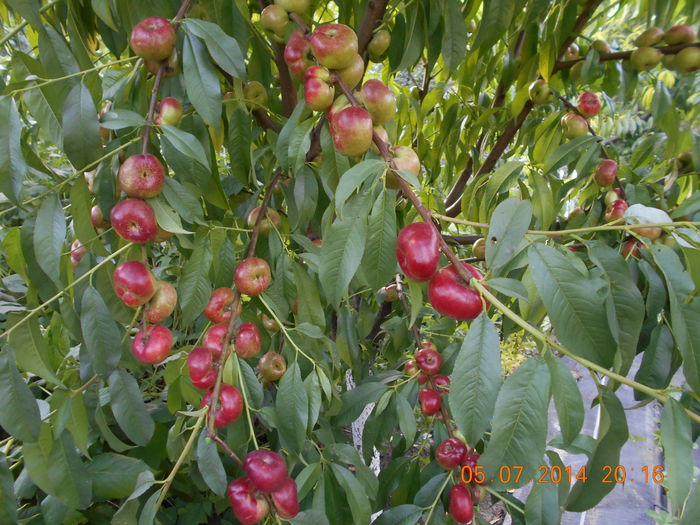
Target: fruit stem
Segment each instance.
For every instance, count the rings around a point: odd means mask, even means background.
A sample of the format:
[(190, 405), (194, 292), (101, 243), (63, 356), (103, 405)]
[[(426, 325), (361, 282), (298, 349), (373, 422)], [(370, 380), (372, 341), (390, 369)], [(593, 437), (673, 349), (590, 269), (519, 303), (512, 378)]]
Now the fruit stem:
[(239, 360), (236, 354), (236, 361), (237, 373), (239, 380), (241, 391), (243, 397), (246, 414), (246, 418), (250, 429), (250, 435), (252, 439), (256, 451), (259, 447), (255, 433), (251, 416), (249, 406), (247, 391), (247, 386), (245, 382)]
[(150, 132), (152, 128), (153, 124), (156, 106), (161, 82), (167, 66), (167, 58), (160, 62), (155, 78), (151, 93), (151, 96), (148, 113), (142, 136), (142, 154), (146, 154), (148, 150)]
[(25, 323), (48, 305), (59, 298), (79, 283), (93, 274), (103, 266), (123, 252), (132, 247), (133, 243), (130, 242), (111, 254), (102, 261), (72, 282), (52, 297), (38, 306), (29, 311), (25, 317), (24, 317), (0, 335), (0, 339), (8, 337), (14, 330)]
[(223, 441), (218, 435), (214, 435), (212, 439), (221, 446), (225, 453), (235, 462), (242, 467), (243, 463), (239, 457), (235, 454), (225, 441)]
[(296, 343), (290, 336), (288, 331), (284, 325), (278, 317), (274, 311), (267, 303), (261, 295), (258, 298), (269, 312), (277, 323), (279, 324), (281, 330), (285, 336), (285, 337), (296, 351), (306, 358), (309, 362), (313, 364), (314, 368), (317, 366), (316, 361), (305, 353)]
[(199, 430), (202, 426), (207, 413), (206, 409), (197, 419), (193, 428), (191, 434), (175, 464), (165, 481), (155, 505), (154, 511), (154, 515), (160, 507), (169, 489), (172, 484), (177, 473), (180, 467), (187, 457), (194, 444), (196, 438), (198, 434)]
[(510, 506), (514, 509), (518, 511), (522, 515), (524, 515), (524, 509), (504, 497), (498, 492), (485, 485), (479, 485), (479, 488), (484, 489), (491, 494), (500, 500), (505, 504)]
[(308, 37), (311, 33), (309, 26), (306, 23), (298, 14), (294, 13), (289, 13), (289, 17), (303, 32), (305, 37)]
[(99, 377), (97, 374), (95, 374), (76, 390), (71, 391), (71, 397), (74, 397), (78, 395), (85, 390), (91, 386)]
[[(669, 397), (652, 388), (637, 382), (607, 369), (595, 363), (577, 355), (559, 343), (546, 336), (543, 332), (534, 327), (524, 319), (514, 312), (503, 303), (482, 284), (478, 280), (473, 280), (471, 285), (475, 288), (504, 315), (527, 331), (534, 337), (549, 346), (589, 369), (597, 372), (613, 380), (628, 386), (658, 400), (664, 404), (668, 401)], [(685, 409), (690, 418), (699, 423), (700, 423), (700, 415), (689, 410)]]

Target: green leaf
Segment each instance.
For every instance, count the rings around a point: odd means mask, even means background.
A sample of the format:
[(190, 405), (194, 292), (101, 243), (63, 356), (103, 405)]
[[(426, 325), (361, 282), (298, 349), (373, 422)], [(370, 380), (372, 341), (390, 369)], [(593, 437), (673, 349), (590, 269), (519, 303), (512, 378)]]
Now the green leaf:
[(34, 442), (39, 438), (40, 426), (40, 413), (36, 399), (15, 366), (15, 356), (12, 348), (5, 348), (0, 354), (0, 395), (4, 401), (0, 404), (0, 426), (13, 436), (24, 442)]
[(77, 171), (85, 168), (100, 158), (102, 154), (102, 146), (99, 131), (99, 125), (96, 108), (91, 94), (84, 84), (80, 83), (71, 90), (65, 101), (63, 112), (62, 126), (64, 135), (63, 148), (71, 163)]
[(423, 288), (419, 282), (407, 279), (409, 294), (410, 312), (409, 327), (413, 326), (420, 314), (420, 311), (423, 305)]
[[(487, 449), (481, 457), (479, 463), (484, 466), (486, 480), (495, 480), (489, 485), (496, 491), (524, 486), (533, 477), (542, 461), (546, 445), (549, 397), (549, 373), (543, 360), (536, 358), (530, 358), (517, 369), (504, 383), (498, 395), (495, 407), (491, 436)], [(524, 467), (517, 483), (514, 476), (510, 483), (502, 483), (497, 475), (502, 465)]]
[(33, 244), (37, 262), (42, 270), (49, 276), (58, 287), (62, 288), (60, 277), (61, 256), (66, 234), (66, 225), (62, 205), (56, 193), (48, 195), (42, 202), (38, 213), (33, 236)]
[(20, 141), (22, 130), (22, 126), (16, 104), (12, 97), (0, 97), (0, 122), (4, 122), (0, 129), (0, 191), (14, 204), (20, 204), (22, 200), (22, 184), (27, 168), (22, 152)]
[(204, 41), (211, 56), (219, 67), (235, 78), (245, 80), (246, 76), (245, 71), (245, 61), (238, 44), (235, 40), (224, 32), (219, 25), (194, 18), (186, 18), (185, 23), (188, 30)]
[[(48, 346), (41, 333), (41, 329), (36, 318), (32, 318), (12, 332), (8, 341), (9, 345), (16, 351), (16, 362), (19, 369), (39, 376), (57, 385), (62, 385), (61, 381), (57, 378), (53, 370), (50, 359)], [(14, 325), (16, 320), (20, 320), (22, 316), (18, 314), (8, 314), (8, 325)]]
[(413, 409), (406, 399), (406, 398), (401, 395), (396, 395), (396, 410), (401, 431), (406, 440), (406, 446), (409, 447), (413, 444), (417, 428), (416, 423), (416, 418)]
[(103, 498), (126, 498), (135, 490), (140, 473), (149, 472), (147, 465), (140, 459), (109, 452), (95, 456), (92, 462), (86, 466), (92, 480), (94, 495)]
[(209, 161), (204, 148), (199, 140), (193, 135), (176, 127), (164, 125), (162, 126), (163, 132), (163, 138), (169, 142), (176, 149), (208, 169), (210, 166)]
[(72, 185), (70, 193), (70, 199), (71, 205), (70, 212), (72, 219), (73, 228), (78, 239), (87, 247), (91, 250), (100, 255), (109, 255), (101, 241), (95, 238), (97, 234), (91, 222), (91, 215), (92, 200), (87, 183), (84, 177), (79, 177)]
[(109, 375), (119, 364), (121, 356), (120, 340), (121, 336), (120, 332), (100, 294), (94, 287), (90, 286), (84, 292), (81, 305), (81, 326), (83, 338), (94, 372), (103, 376)]
[(221, 121), (222, 99), (220, 84), (216, 71), (209, 56), (206, 52), (202, 43), (199, 39), (186, 35), (183, 44), (183, 69), (185, 90), (191, 103), (204, 121), (215, 129), (220, 129)]
[(17, 524), (17, 502), (14, 487), (14, 479), (12, 473), (9, 469), (6, 458), (0, 455), (0, 522), (12, 524)]
[(149, 203), (154, 210), (156, 215), (156, 219), (159, 226), (166, 231), (177, 234), (192, 234), (193, 232), (183, 229), (180, 217), (176, 211), (167, 204), (164, 201), (163, 197), (159, 196), (148, 200)]
[(489, 426), (502, 380), (501, 375), (499, 335), (493, 323), (484, 313), (473, 321), (463, 341), (455, 362), (448, 398), (450, 407), (457, 426), (469, 444), (476, 444)]
[(694, 488), (682, 515), (679, 525), (696, 525), (700, 520), (700, 479), (695, 483)]
[(200, 434), (197, 445), (196, 453), (198, 469), (207, 485), (215, 494), (221, 497), (225, 495), (227, 485), (226, 474), (214, 440), (208, 437), (206, 429), (203, 429)]
[(556, 525), (560, 524), (561, 516), (561, 511), (559, 507), (557, 484), (551, 483), (534, 483), (531, 491), (527, 498), (524, 516), (527, 525)]
[(344, 173), (341, 177), (335, 192), (336, 209), (341, 211), (346, 201), (351, 194), (361, 186), (361, 184), (371, 177), (377, 178), (386, 168), (386, 164), (383, 160), (375, 159), (373, 160), (365, 160), (360, 162)]
[(442, 44), (441, 46), (443, 58), (450, 71), (455, 71), (464, 59), (467, 51), (468, 32), (464, 17), (462, 13), (460, 3), (456, 0), (446, 0), (444, 7), (444, 22), (445, 26), (442, 37)]
[(178, 286), (178, 299), (183, 315), (182, 324), (186, 326), (191, 324), (201, 313), (209, 300), (211, 289), (208, 276), (213, 257), (209, 240), (207, 234), (200, 234), (197, 239), (190, 259), (185, 264)]
[(131, 127), (143, 127), (146, 123), (145, 117), (133, 111), (124, 109), (120, 109), (107, 112), (101, 119), (100, 126), (107, 129), (116, 130)]
[(557, 336), (562, 344), (580, 356), (607, 367), (612, 364), (615, 353), (615, 344), (607, 322), (606, 312), (600, 307), (601, 299), (592, 284), (590, 277), (581, 273), (566, 256), (553, 248), (542, 244), (536, 244), (529, 249), (530, 268), (539, 293), (546, 307)]
[(396, 273), (396, 254), (397, 230), (395, 206), (396, 202), (396, 192), (389, 190), (383, 190), (375, 202), (368, 223), (368, 235), (367, 244), (362, 264), (368, 276), (372, 290), (377, 290), (386, 285)]
[(474, 50), (480, 48), (484, 48), (479, 50), (482, 54), (486, 53), (491, 46), (508, 34), (508, 28), (515, 12), (515, 0), (484, 0), (483, 7), (483, 12), (477, 36), (472, 48)]
[(529, 201), (520, 201), (516, 198), (510, 198), (499, 204), (494, 210), (486, 239), (486, 257), (487, 265), (491, 271), (496, 271), (510, 261), (518, 250), (520, 244), (524, 237), (532, 218), (532, 209)]
[(53, 443), (47, 462), (49, 483), (53, 488), (53, 495), (69, 508), (85, 508), (91, 500), (92, 488), (90, 477), (86, 468), (77, 453), (73, 439), (70, 433), (64, 431)]
[(524, 301), (528, 301), (528, 297), (527, 288), (523, 285), (521, 281), (514, 279), (502, 277), (497, 277), (484, 282), (484, 285), (501, 293), (510, 297), (520, 299)]
[(375, 525), (413, 525), (418, 522), (423, 512), (422, 508), (415, 505), (407, 504), (403, 504), (389, 509), (383, 512), (373, 523)]
[(301, 377), (301, 373), (298, 365), (295, 361), (288, 369), (280, 381), (275, 406), (276, 412), (280, 415), (279, 422), (280, 437), (284, 446), (297, 453), (301, 451), (304, 445), (308, 423), (308, 396)]
[(566, 142), (555, 149), (545, 160), (543, 170), (544, 174), (548, 174), (571, 162), (583, 152), (593, 145), (597, 145), (597, 139), (589, 135), (585, 135)]
[(324, 330), (326, 326), (324, 310), (321, 304), (319, 293), (316, 281), (310, 277), (305, 268), (295, 263), (292, 268), (297, 286), (297, 296), (299, 301), (297, 318), (299, 323), (308, 323)]
[(303, 99), (297, 105), (280, 132), (276, 144), (276, 156), (281, 168), (284, 169), (289, 168), (290, 164), (289, 153), (289, 144), (294, 131), (299, 124), (300, 118), (306, 107)]
[(355, 388), (345, 392), (341, 395), (342, 403), (342, 408), (335, 422), (336, 425), (341, 426), (349, 424), (357, 419), (364, 409), (366, 405), (373, 402), (377, 402), (387, 389), (386, 385), (378, 382), (367, 382), (359, 385)]
[(670, 503), (674, 513), (679, 514), (690, 491), (693, 478), (693, 443), (690, 420), (684, 409), (678, 402), (671, 398), (665, 404), (660, 423), (661, 437), (661, 442), (664, 451), (665, 473), (665, 480), (664, 485), (667, 489)]
[(248, 401), (250, 404), (251, 408), (258, 409), (263, 406), (264, 393), (262, 384), (257, 377), (255, 372), (245, 360), (239, 358), (238, 364), (241, 368), (241, 370), (247, 391)]
[(319, 277), (326, 293), (328, 301), (337, 308), (342, 298), (346, 295), (347, 289), (363, 257), (365, 246), (367, 223), (363, 218), (348, 218), (344, 220), (338, 220), (330, 227), (325, 235), (321, 251), (321, 260), (319, 272)]
[(335, 478), (344, 491), (351, 510), (354, 524), (359, 525), (365, 525), (370, 523), (371, 506), (364, 488), (353, 474), (347, 469), (336, 464), (332, 464), (331, 468)]
[(606, 388), (602, 388), (601, 419), (598, 443), (586, 466), (586, 473), (588, 477), (587, 481), (580, 480), (573, 486), (565, 505), (566, 510), (573, 512), (582, 512), (595, 506), (611, 491), (615, 488), (616, 483), (602, 483), (602, 479), (608, 473), (602, 467), (619, 465), (620, 451), (628, 438), (628, 428), (624, 408), (615, 394)]
[(110, 375), (109, 382), (110, 404), (115, 418), (119, 426), (130, 440), (136, 444), (143, 446), (147, 445), (154, 433), (155, 425), (143, 400), (142, 394), (134, 377), (124, 370), (118, 369)]
[(577, 384), (570, 371), (560, 359), (555, 357), (549, 351), (546, 355), (546, 361), (550, 372), (552, 392), (561, 430), (564, 445), (568, 445), (578, 436), (584, 421), (584, 411), (583, 400)]

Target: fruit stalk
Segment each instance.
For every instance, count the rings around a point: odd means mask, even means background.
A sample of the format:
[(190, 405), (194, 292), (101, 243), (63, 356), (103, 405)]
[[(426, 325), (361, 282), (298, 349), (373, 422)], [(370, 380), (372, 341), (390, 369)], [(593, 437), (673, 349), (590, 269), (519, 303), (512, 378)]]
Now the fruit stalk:
[(211, 438), (218, 444), (219, 444), (226, 454), (235, 462), (242, 467), (243, 463), (239, 457), (235, 454), (225, 441), (223, 441), (217, 434)]
[[(656, 47), (663, 55), (676, 54), (688, 47), (700, 47), (700, 43), (687, 43), (685, 44), (678, 44), (660, 47)], [(618, 60), (628, 60), (634, 50), (629, 51), (622, 51), (607, 53), (601, 53), (599, 56), (599, 62)], [(554, 68), (554, 72), (555, 72), (573, 67), (577, 63), (582, 61), (586, 58), (579, 58), (577, 59), (557, 62)]]
[(357, 32), (358, 42), (358, 52), (361, 56), (364, 55), (366, 49), (372, 37), (373, 32), (378, 23), (383, 17), (389, 0), (369, 0), (359, 28)]

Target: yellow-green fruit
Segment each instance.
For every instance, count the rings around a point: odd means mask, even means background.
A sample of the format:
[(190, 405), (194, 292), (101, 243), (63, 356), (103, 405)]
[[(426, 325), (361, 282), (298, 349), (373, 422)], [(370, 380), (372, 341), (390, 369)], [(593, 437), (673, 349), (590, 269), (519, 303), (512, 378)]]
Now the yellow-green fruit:
[(671, 54), (667, 54), (669, 55), (664, 55), (662, 59), (662, 65), (666, 68), (672, 70), (676, 70), (675, 61), (675, 55)]
[(570, 76), (571, 80), (577, 83), (581, 81), (582, 75), (583, 66), (584, 62), (580, 61), (573, 65), (570, 71)]
[(386, 52), (391, 42), (391, 35), (387, 29), (381, 29), (374, 33), (374, 34), (367, 46), (367, 49), (371, 56), (380, 57)]
[(472, 252), (473, 256), (479, 259), (485, 259), (486, 249), (486, 243), (483, 237), (474, 242), (472, 246)]
[(674, 62), (675, 68), (682, 73), (688, 73), (696, 71), (700, 69), (700, 48), (696, 47), (687, 47), (679, 52), (676, 56)]
[[(633, 68), (639, 71), (646, 71), (651, 69), (658, 65), (661, 61), (663, 56), (662, 52), (658, 49), (653, 47), (643, 46), (633, 51), (630, 57), (630, 61)], [(677, 58), (675, 63), (678, 63)]]
[(678, 25), (670, 28), (664, 35), (664, 39), (668, 45), (672, 45), (685, 44), (694, 42), (696, 39), (696, 31), (691, 26), (685, 25)]
[(266, 90), (262, 84), (257, 81), (250, 81), (245, 86), (243, 90), (243, 95), (246, 100), (246, 104), (255, 109), (256, 108), (264, 107), (267, 103), (268, 97)]
[(309, 10), (310, 6), (310, 0), (275, 0), (274, 3), (290, 13), (305, 14)]
[(642, 47), (651, 46), (661, 41), (664, 36), (664, 30), (658, 27), (651, 27), (645, 31), (636, 38), (634, 42), (638, 47)]
[(592, 48), (596, 50), (599, 54), (607, 54), (611, 52), (611, 49), (609, 45), (606, 41), (602, 40), (595, 40), (592, 44)]

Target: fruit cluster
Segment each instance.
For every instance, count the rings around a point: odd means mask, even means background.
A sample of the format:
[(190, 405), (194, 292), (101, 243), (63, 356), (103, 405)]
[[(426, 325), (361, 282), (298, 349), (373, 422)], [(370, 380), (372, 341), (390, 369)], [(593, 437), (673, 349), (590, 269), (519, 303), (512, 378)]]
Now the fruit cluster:
[(637, 37), (634, 42), (638, 47), (630, 56), (630, 64), (633, 69), (640, 71), (646, 71), (652, 69), (662, 62), (665, 67), (683, 73), (690, 73), (700, 69), (700, 48), (692, 46), (685, 47), (676, 53), (664, 54), (660, 49), (654, 46), (664, 41), (669, 46), (694, 43), (697, 37), (695, 30), (689, 25), (678, 25), (670, 28), (666, 31), (658, 27), (650, 27)]
[(414, 359), (407, 361), (404, 366), (405, 373), (410, 377), (415, 377), (421, 386), (429, 382), (429, 386), (421, 389), (418, 398), (422, 412), (427, 416), (432, 416), (441, 411), (442, 407), (440, 396), (449, 392), (450, 379), (448, 376), (438, 373), (442, 367), (442, 358), (435, 344), (430, 341), (423, 341), (417, 351)]

